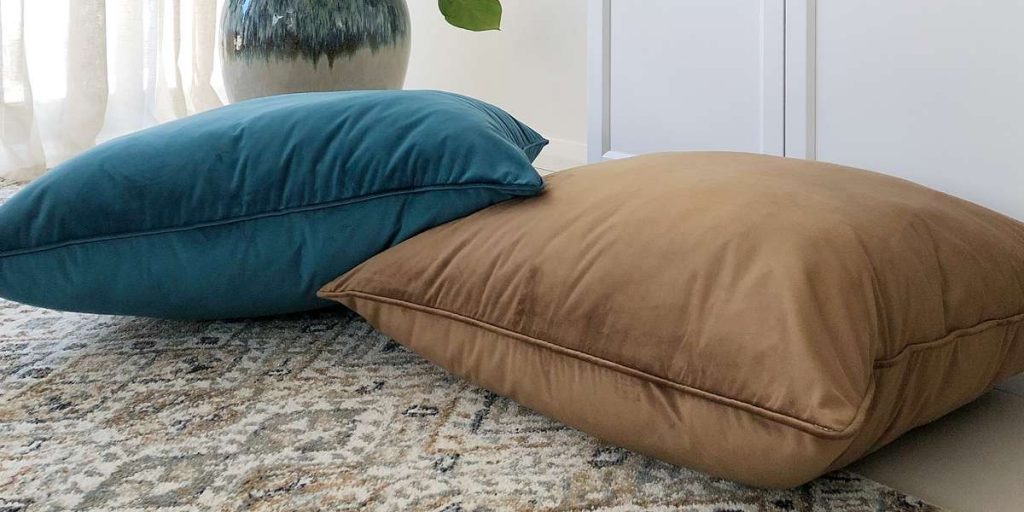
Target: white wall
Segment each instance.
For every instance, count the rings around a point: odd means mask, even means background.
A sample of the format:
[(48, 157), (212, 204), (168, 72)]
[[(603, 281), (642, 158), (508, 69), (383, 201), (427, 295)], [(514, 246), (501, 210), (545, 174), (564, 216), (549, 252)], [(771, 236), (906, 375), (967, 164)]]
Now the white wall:
[(586, 157), (586, 0), (505, 0), (502, 30), (478, 33), (457, 29), (444, 22), (435, 0), (408, 0), (412, 21), (413, 42), (411, 59), (406, 82), (406, 89), (442, 89), (469, 95), (502, 107), (552, 141), (536, 162), (539, 167), (552, 170), (584, 164)]

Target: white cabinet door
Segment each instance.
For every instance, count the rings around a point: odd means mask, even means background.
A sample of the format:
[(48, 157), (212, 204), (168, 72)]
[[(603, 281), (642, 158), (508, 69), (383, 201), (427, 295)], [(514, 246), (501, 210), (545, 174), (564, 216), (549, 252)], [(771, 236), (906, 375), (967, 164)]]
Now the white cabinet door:
[(591, 161), (664, 150), (732, 150), (783, 154), (784, 0), (591, 0), (590, 13)]
[[(791, 36), (810, 32), (809, 83), (813, 84), (807, 103), (792, 106), (813, 105), (811, 154), (819, 160), (841, 163), (890, 173), (968, 199), (1024, 220), (1024, 6), (1022, 0), (817, 0), (816, 4), (805, 0), (789, 4), (811, 9), (807, 25), (786, 27)], [(805, 51), (794, 44), (786, 53)]]
[(1024, 0), (590, 0), (589, 88), (590, 120), (589, 157), (591, 161), (664, 150), (739, 150), (825, 160), (889, 173), (962, 197), (1024, 220), (1024, 15)]

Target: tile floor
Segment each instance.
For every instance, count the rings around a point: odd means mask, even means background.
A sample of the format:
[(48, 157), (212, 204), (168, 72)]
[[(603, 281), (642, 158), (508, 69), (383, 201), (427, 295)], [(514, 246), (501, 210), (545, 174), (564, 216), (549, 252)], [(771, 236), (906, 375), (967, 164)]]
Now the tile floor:
[(953, 511), (966, 512), (1024, 512), (1024, 397), (1024, 374), (1002, 384), (976, 401), (933, 423), (915, 430), (854, 465), (851, 470)]

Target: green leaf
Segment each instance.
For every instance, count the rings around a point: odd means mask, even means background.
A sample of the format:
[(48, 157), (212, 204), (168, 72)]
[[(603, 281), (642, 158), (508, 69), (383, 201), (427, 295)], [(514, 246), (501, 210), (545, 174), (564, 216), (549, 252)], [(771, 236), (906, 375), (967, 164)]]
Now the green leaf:
[(500, 26), (502, 11), (500, 0), (439, 0), (439, 7), (447, 22), (454, 26), (468, 30), (475, 31), (498, 30)]

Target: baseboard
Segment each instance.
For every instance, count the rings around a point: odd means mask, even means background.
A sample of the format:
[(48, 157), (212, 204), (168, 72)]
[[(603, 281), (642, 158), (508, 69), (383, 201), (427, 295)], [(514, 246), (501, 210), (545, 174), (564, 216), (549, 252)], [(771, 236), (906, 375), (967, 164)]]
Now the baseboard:
[(557, 171), (586, 164), (587, 158), (587, 147), (585, 143), (559, 139), (551, 139), (550, 143), (543, 150), (534, 163), (536, 167), (544, 171)]

